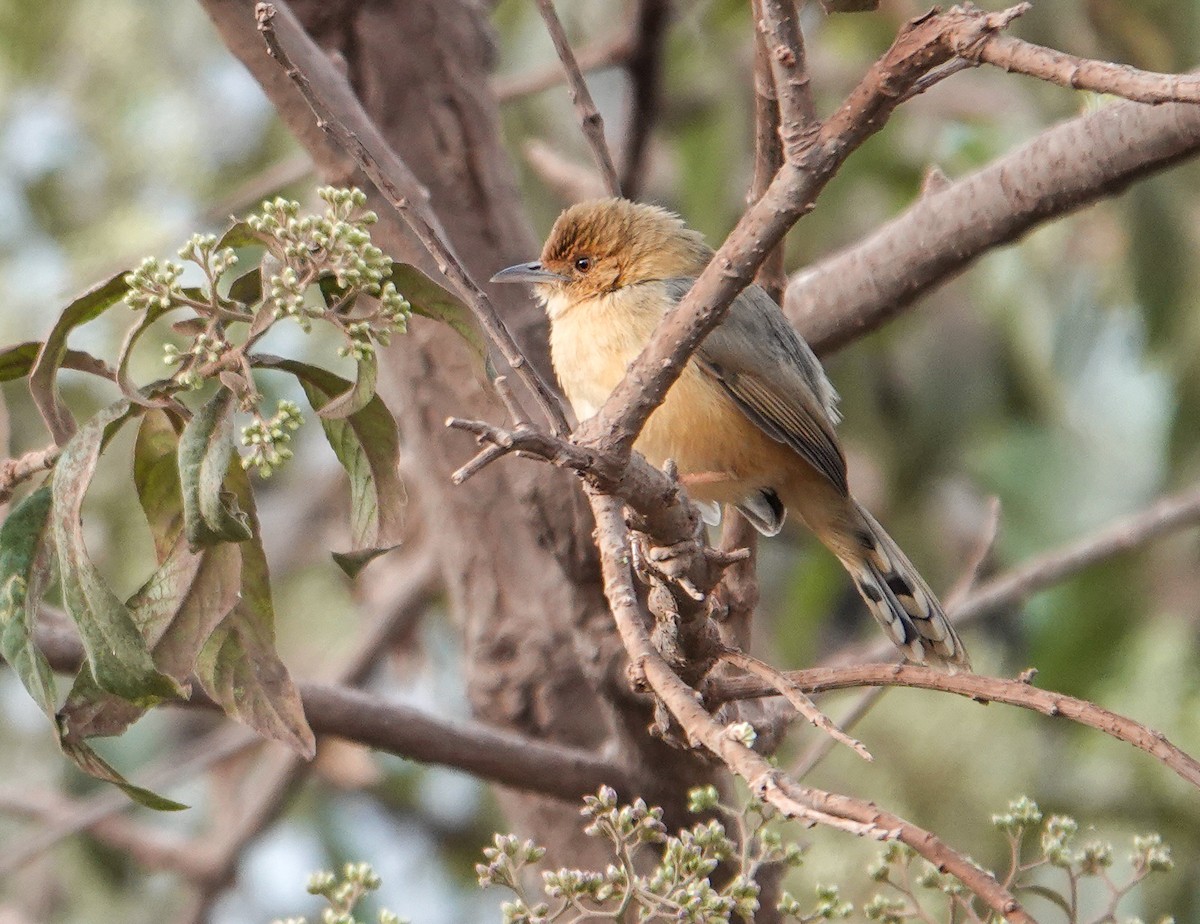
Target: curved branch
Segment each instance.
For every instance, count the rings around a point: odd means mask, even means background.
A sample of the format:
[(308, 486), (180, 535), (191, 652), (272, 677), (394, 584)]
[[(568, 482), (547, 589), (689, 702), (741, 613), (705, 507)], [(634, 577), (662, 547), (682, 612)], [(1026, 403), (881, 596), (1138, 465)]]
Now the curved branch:
[[(889, 686), (936, 690), (960, 695), (979, 702), (998, 702), (1033, 710), (1048, 716), (1060, 716), (1103, 732), (1150, 754), (1194, 786), (1200, 787), (1200, 762), (1173, 744), (1160, 732), (1085, 700), (1033, 687), (1025, 675), (1014, 680), (965, 673), (946, 674), (918, 665), (886, 663), (833, 668), (816, 668), (785, 673), (785, 677), (805, 692), (811, 694), (864, 686), (878, 687)], [(755, 677), (713, 679), (705, 694), (706, 702), (713, 706), (735, 699), (755, 698), (779, 693), (773, 686)]]

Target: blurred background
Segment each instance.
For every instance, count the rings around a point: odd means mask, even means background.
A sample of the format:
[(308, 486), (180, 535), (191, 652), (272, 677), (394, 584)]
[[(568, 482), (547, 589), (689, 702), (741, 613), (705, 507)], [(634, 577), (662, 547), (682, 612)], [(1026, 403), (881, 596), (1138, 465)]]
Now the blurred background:
[[(987, 532), (989, 498), (1000, 500), (1000, 530), (985, 575), (1082, 535), (1200, 479), (1200, 277), (1197, 266), (1200, 169), (1187, 163), (989, 256), (887, 328), (826, 359), (846, 412), (842, 431), (858, 492), (939, 590), (952, 585)], [(0, 12), (0, 343), (41, 338), (71, 295), (148, 255), (169, 256), (195, 230), (211, 230), (280, 191), (310, 203), (317, 181), (252, 79), (225, 50), (197, 5), (183, 1), (11, 0)], [(0, 668), (0, 863), (28, 852), (0, 881), (0, 921), (251, 922), (316, 911), (302, 887), (309, 871), (353, 858), (371, 861), (384, 879), (379, 902), (421, 924), (498, 921), (501, 895), (477, 889), (472, 866), (493, 830), (506, 830), (485, 787), (466, 775), (342, 746), (298, 781), (281, 816), (233, 850), (236, 885), (206, 893), (203, 874), (148, 868), (112, 837), (71, 834), (84, 808), (112, 802), (114, 794), (67, 767), (42, 716), (9, 670)], [(988, 819), (1019, 793), (1080, 819), (1085, 836), (1117, 840), (1119, 873), (1131, 835), (1157, 829), (1175, 849), (1177, 872), (1122, 905), (1122, 914), (1200, 921), (1200, 799), (1154, 759), (1100, 734), (1014, 709), (914, 691), (891, 691), (855, 732), (877, 757), (873, 766), (836, 751), (808, 777), (814, 785), (871, 798), (934, 831), (989, 866), (1008, 855)], [(1159, 729), (1190, 753), (1200, 753), (1200, 542), (1192, 529), (1095, 567), (966, 633), (977, 671), (1008, 676), (1036, 665), (1041, 686), (1084, 697)], [(1056, 122), (1108, 101), (986, 69), (959, 74), (907, 105), (850, 160), (787, 242), (790, 271), (852, 243), (913, 201), (931, 164), (956, 179)], [(751, 27), (746, 2), (676, 3), (668, 35), (663, 117), (653, 136), (644, 198), (672, 207), (717, 244), (743, 209), (752, 169)], [(293, 464), (260, 492), (284, 657), (296, 678), (331, 677), (379, 606), (344, 580), (324, 552), (343, 541), (339, 468), (314, 428), (307, 428)], [(531, 2), (502, 0), (494, 12), (506, 138), (520, 167), (530, 216), (541, 237), (569, 197), (586, 190), (590, 160), (563, 86), (524, 94), (515, 80), (555, 65), (553, 50)], [(762, 546), (763, 603), (756, 630), (757, 651), (781, 669), (809, 666), (872, 628), (836, 561), (797, 530)], [(1196, 67), (1200, 6), (1195, 0), (1058, 0), (1023, 17), (1015, 34), (1071, 52), (1168, 72)], [(162, 710), (103, 751), (141, 782), (174, 765), (172, 793), (195, 807), (174, 817), (124, 813), (171, 843), (205, 832), (221, 812), (223, 783), (249, 784), (245, 752), (210, 772), (186, 770), (187, 747), (227, 731), (209, 717)], [(408, 622), (370, 688), (450, 717), (466, 714), (456, 632), (435, 602)], [(819, 111), (829, 112), (921, 3), (886, 0), (877, 14), (826, 17), (810, 3), (803, 18)], [(135, 589), (151, 560), (149, 535), (128, 513), (128, 474), (102, 465), (87, 511), (90, 550), (115, 587)], [(855, 902), (872, 893), (864, 868), (878, 848), (831, 832), (796, 832), (811, 849), (791, 891), (808, 895), (814, 882), (838, 882)], [(630, 10), (620, 0), (575, 0), (560, 11), (578, 50), (623, 36)], [(43, 446), (47, 436), (22, 384), (5, 385), (4, 456)], [(588, 77), (612, 141), (625, 135), (626, 73), (609, 67)], [(120, 308), (80, 332), (72, 343), (113, 358), (133, 314)], [(75, 407), (97, 407), (113, 396), (83, 379), (64, 379)], [(147, 342), (139, 358), (149, 376), (158, 348)], [(797, 729), (783, 764), (812, 737)], [(327, 344), (295, 343), (328, 363)], [(855, 694), (825, 700), (836, 718)], [(292, 539), (302, 527), (321, 540), (299, 547)]]

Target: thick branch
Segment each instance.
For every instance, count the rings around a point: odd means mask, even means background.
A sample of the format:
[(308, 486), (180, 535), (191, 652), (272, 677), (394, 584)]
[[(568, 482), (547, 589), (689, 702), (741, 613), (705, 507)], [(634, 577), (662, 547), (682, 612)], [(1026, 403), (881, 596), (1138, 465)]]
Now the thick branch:
[[(501, 731), (477, 722), (444, 720), (399, 703), (386, 703), (377, 696), (335, 685), (302, 682), (299, 686), (309, 724), (318, 736), (331, 735), (414, 760), (453, 767), (516, 789), (574, 801), (606, 782), (627, 796), (631, 795), (626, 772), (616, 764), (592, 753)], [(61, 632), (39, 633), (39, 644), (56, 670), (77, 672), (85, 655), (77, 637)], [(193, 686), (193, 699), (180, 705), (218, 708)]]
[[(816, 668), (785, 673), (786, 678), (806, 693), (815, 694), (833, 690), (867, 686), (909, 687), (953, 693), (981, 702), (998, 702), (1033, 710), (1048, 716), (1060, 716), (1096, 729), (1149, 753), (1194, 786), (1200, 787), (1200, 762), (1168, 741), (1163, 734), (1131, 719), (1084, 700), (1034, 687), (1024, 679), (1009, 680), (968, 673), (948, 674), (917, 665), (886, 663), (830, 668)], [(773, 686), (756, 677), (714, 679), (705, 693), (706, 702), (713, 707), (726, 701), (778, 694)]]
[(1048, 129), (1026, 144), (939, 191), (922, 196), (903, 213), (851, 247), (793, 275), (786, 293), (785, 312), (817, 352), (830, 352), (875, 329), (931, 289), (948, 281), (989, 250), (1018, 239), (1032, 228), (1120, 192), (1135, 181), (1168, 168), (1200, 152), (1200, 107), (1185, 105), (1146, 106), (1122, 101)]

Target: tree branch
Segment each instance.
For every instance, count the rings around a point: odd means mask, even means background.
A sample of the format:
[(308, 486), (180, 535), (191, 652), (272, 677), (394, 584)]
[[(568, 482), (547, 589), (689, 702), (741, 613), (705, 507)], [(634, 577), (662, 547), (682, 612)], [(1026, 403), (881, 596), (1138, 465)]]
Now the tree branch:
[[(498, 730), (478, 722), (444, 720), (399, 703), (386, 703), (377, 696), (336, 685), (307, 682), (298, 684), (309, 725), (318, 736), (331, 735), (414, 760), (457, 768), (492, 782), (573, 802), (605, 782), (626, 796), (632, 795), (626, 771), (616, 764), (593, 753)], [(38, 632), (38, 642), (54, 669), (66, 672), (77, 671), (85, 658), (79, 638), (64, 632)], [(179, 706), (217, 709), (193, 684), (192, 698)]]
[(322, 131), (340, 145), (359, 165), (405, 221), (476, 316), (488, 338), (531, 391), (555, 432), (567, 432), (566, 418), (556, 396), (524, 356), (500, 315), (454, 252), (429, 203), (429, 192), (391, 147), (362, 108), (343, 74), (339, 73), (283, 4), (258, 3), (255, 8), (257, 24), (271, 56), (279, 63), (312, 110)]
[(551, 0), (535, 0), (567, 77), (572, 103), (576, 110), (584, 136), (588, 143), (609, 195), (621, 196), (621, 187), (605, 137), (603, 119), (593, 101), (574, 54)]
[(1024, 145), (963, 178), (916, 200), (907, 210), (858, 243), (791, 276), (784, 304), (788, 317), (817, 352), (831, 352), (881, 326), (926, 292), (948, 281), (989, 250), (1014, 241), (1037, 226), (1121, 192), (1133, 182), (1166, 169), (1200, 152), (1200, 107), (1178, 104), (1153, 107), (1121, 101), (1048, 129)]
[[(953, 693), (981, 702), (998, 702), (1033, 710), (1048, 716), (1060, 716), (1103, 732), (1150, 754), (1190, 784), (1200, 787), (1200, 762), (1173, 744), (1160, 732), (1085, 700), (1033, 687), (1030, 676), (1012, 680), (967, 673), (945, 674), (919, 665), (888, 663), (788, 671), (784, 676), (803, 691), (811, 694), (864, 686), (908, 687)], [(733, 700), (778, 694), (773, 686), (755, 677), (715, 678), (705, 690), (705, 701), (711, 707)]]

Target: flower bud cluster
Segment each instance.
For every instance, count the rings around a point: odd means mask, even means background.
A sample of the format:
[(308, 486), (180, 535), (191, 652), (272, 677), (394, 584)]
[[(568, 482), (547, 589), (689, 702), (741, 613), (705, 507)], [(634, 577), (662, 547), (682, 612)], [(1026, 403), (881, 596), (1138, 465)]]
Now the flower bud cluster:
[[(354, 914), (355, 907), (364, 896), (378, 889), (381, 884), (380, 878), (368, 863), (347, 863), (340, 879), (331, 871), (322, 871), (312, 874), (307, 885), (308, 893), (326, 898), (330, 906), (322, 911), (321, 924), (361, 924)], [(406, 924), (398, 916), (384, 908), (378, 913), (377, 924)], [(276, 921), (275, 924), (307, 924), (306, 918), (298, 917)]]
[(216, 236), (211, 234), (195, 234), (178, 250), (178, 254), (182, 259), (194, 262), (204, 269), (209, 279), (214, 281), (239, 262), (233, 248), (217, 249), (218, 240)]
[(123, 278), (129, 289), (124, 300), (134, 311), (167, 310), (184, 296), (178, 282), (183, 272), (182, 265), (169, 261), (161, 261), (153, 257), (146, 257), (135, 270)]
[(282, 400), (278, 403), (276, 413), (269, 421), (259, 417), (241, 429), (241, 442), (251, 450), (241, 458), (242, 469), (255, 467), (261, 477), (269, 477), (275, 469), (293, 456), (292, 449), (287, 445), (291, 440), (291, 434), (303, 425), (303, 417), (298, 405), (291, 401)]

